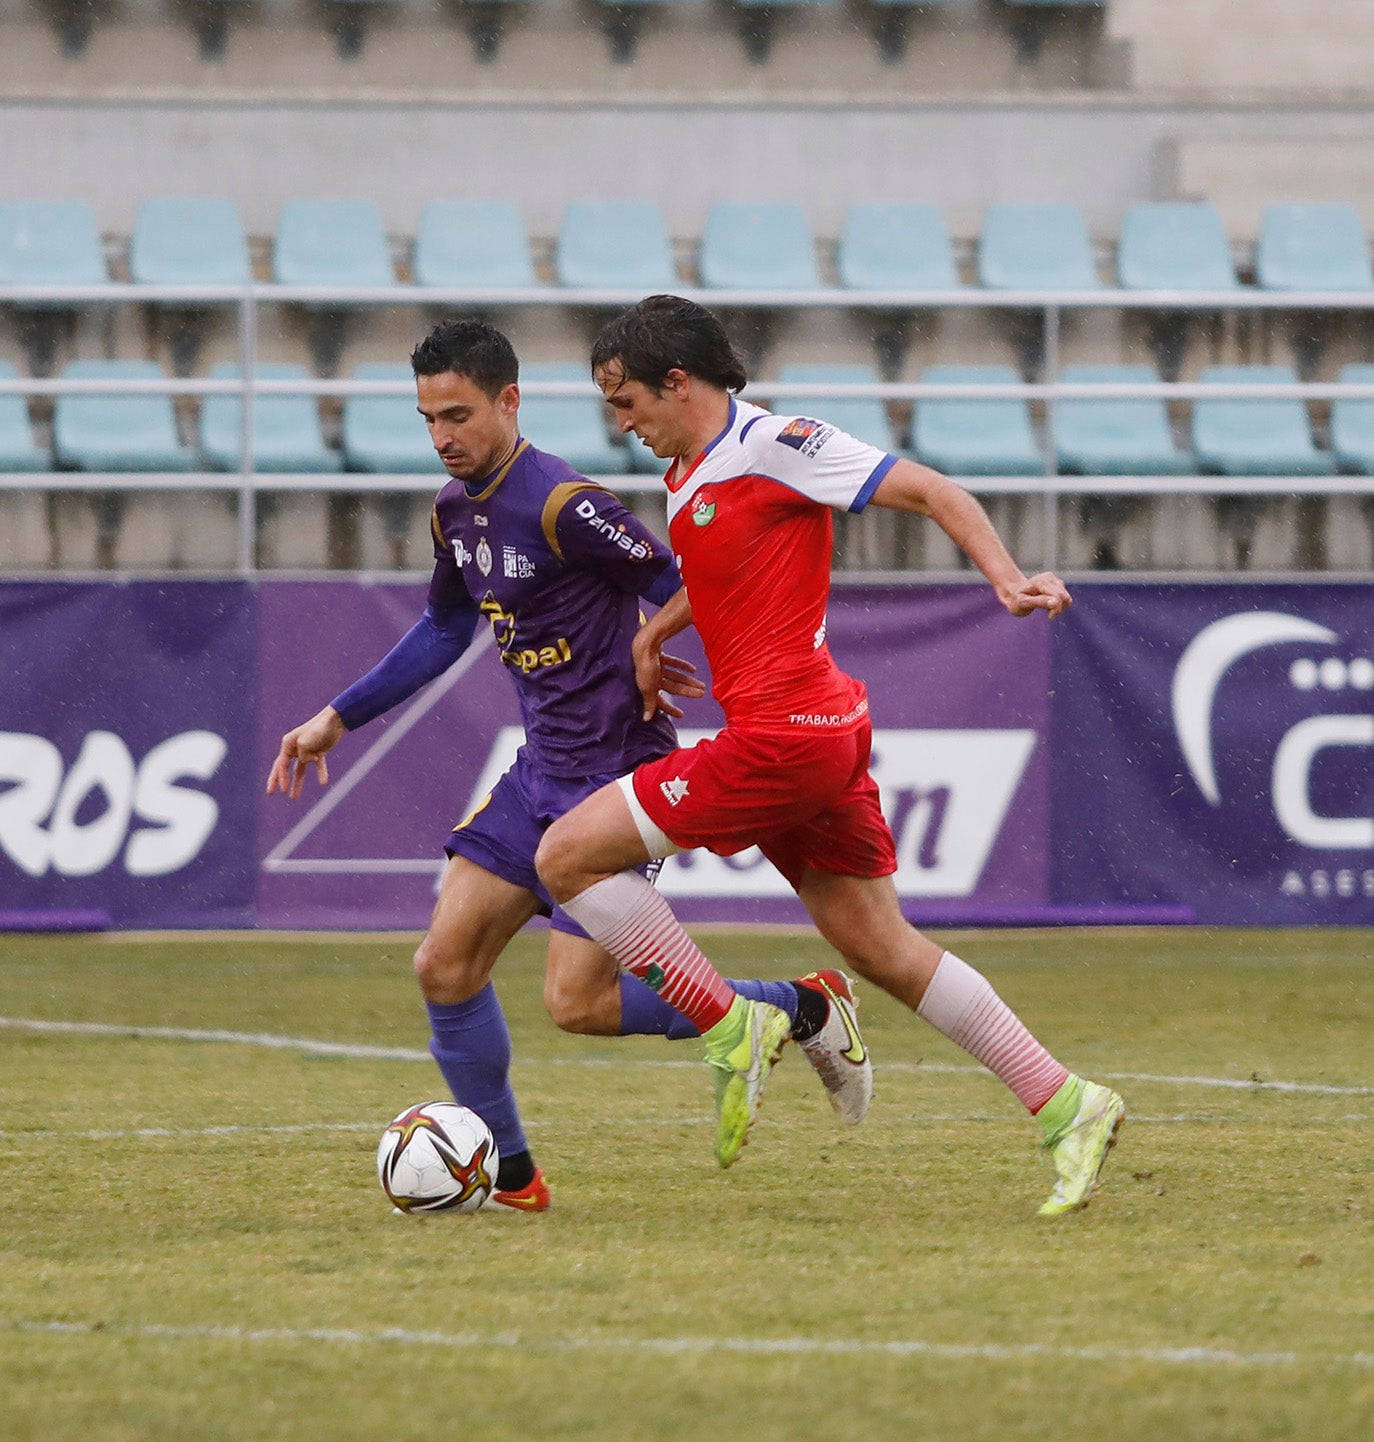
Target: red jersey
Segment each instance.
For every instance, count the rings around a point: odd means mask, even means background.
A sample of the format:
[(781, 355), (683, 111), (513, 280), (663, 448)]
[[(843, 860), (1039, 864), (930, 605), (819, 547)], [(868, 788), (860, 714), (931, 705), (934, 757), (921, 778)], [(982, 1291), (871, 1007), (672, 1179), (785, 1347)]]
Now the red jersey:
[(712, 674), (713, 692), (731, 725), (757, 730), (847, 730), (861, 723), (869, 709), (864, 686), (837, 668), (825, 640), (833, 538), (832, 508), (861, 511), (896, 458), (819, 420), (776, 415), (732, 398), (727, 426), (685, 473), (676, 462), (666, 475), (670, 537)]

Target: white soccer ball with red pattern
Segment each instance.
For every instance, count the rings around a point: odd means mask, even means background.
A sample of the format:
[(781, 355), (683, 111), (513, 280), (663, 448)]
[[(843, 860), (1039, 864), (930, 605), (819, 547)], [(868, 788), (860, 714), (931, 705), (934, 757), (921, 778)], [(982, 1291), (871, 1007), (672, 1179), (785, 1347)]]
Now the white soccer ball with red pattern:
[(498, 1146), (488, 1126), (476, 1113), (451, 1101), (432, 1101), (410, 1107), (395, 1118), (382, 1135), (377, 1154), (378, 1177), (384, 1191), (395, 1207), (406, 1214), (444, 1211), (473, 1212), (480, 1208), (495, 1188), (499, 1161)]

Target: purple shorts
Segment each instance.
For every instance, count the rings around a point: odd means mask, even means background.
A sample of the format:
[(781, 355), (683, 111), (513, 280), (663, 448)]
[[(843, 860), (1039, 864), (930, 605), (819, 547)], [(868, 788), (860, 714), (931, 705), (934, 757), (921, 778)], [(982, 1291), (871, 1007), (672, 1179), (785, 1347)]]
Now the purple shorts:
[[(621, 771), (587, 777), (565, 778), (549, 776), (528, 759), (524, 746), (488, 796), (450, 834), (444, 848), (447, 855), (464, 857), (501, 879), (532, 892), (540, 903), (540, 913), (550, 917), (553, 929), (584, 937), (586, 932), (554, 902), (538, 876), (534, 859), (540, 840), (549, 826), (583, 799), (633, 769), (631, 764)], [(638, 870), (654, 880), (662, 862), (653, 861)]]

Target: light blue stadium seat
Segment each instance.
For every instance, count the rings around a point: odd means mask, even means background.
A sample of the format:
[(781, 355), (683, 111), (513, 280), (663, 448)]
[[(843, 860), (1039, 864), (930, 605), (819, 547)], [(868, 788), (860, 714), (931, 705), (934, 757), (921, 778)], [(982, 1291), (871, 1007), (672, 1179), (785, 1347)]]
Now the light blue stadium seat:
[(981, 284), (990, 288), (1020, 290), (1089, 290), (1100, 286), (1086, 223), (1078, 207), (1065, 204), (999, 204), (988, 208), (978, 249), (978, 273)]
[(702, 286), (721, 289), (774, 289), (803, 290), (820, 288), (811, 227), (801, 206), (788, 202), (719, 202), (710, 209), (703, 234), (699, 261)]
[(1256, 250), (1256, 277), (1262, 288), (1281, 290), (1368, 290), (1374, 287), (1369, 241), (1358, 211), (1349, 204), (1280, 204), (1268, 206), (1263, 214)]
[[(340, 470), (340, 457), (325, 446), (316, 398), (308, 395), (257, 395), (253, 406), (254, 471), (273, 473), (328, 473)], [(201, 407), (200, 444), (205, 464), (213, 470), (234, 471), (241, 466), (242, 402), (237, 395), (207, 395)], [(307, 380), (306, 368), (293, 364), (262, 364), (254, 372), (264, 380)], [(242, 370), (233, 362), (214, 365), (210, 374), (213, 379), (239, 379)]]
[[(769, 404), (775, 412), (824, 420), (846, 432), (885, 451), (895, 451), (892, 429), (885, 406), (879, 398), (792, 396), (780, 391)], [(870, 367), (860, 364), (793, 364), (782, 367), (778, 374), (779, 383), (823, 384), (831, 382), (849, 384), (876, 382), (877, 376)]]
[(396, 283), (388, 242), (379, 211), (371, 202), (360, 200), (298, 200), (283, 204), (273, 247), (273, 278), (283, 285), (347, 287), (382, 287)]
[(247, 243), (237, 206), (230, 200), (211, 198), (158, 198), (145, 201), (139, 208), (129, 251), (130, 275), (135, 283), (159, 285), (241, 285), (252, 279)]
[(1006, 0), (1007, 3), (1015, 7), (1034, 8), (1105, 8), (1109, 0)]
[[(1271, 399), (1220, 398), (1194, 401), (1192, 421), (1193, 447), (1202, 470), (1228, 475), (1318, 475), (1332, 472), (1333, 457), (1315, 447), (1305, 403), (1299, 399)], [(1208, 366), (1199, 377), (1202, 384), (1283, 384), (1297, 381), (1292, 367), (1277, 365)]]
[(537, 284), (528, 238), (521, 216), (513, 204), (496, 201), (433, 201), (426, 206), (421, 217), (414, 253), (414, 272), (417, 285), (450, 288), (509, 289), (533, 287)]
[(1132, 205), (1126, 213), (1118, 240), (1117, 265), (1120, 285), (1129, 289), (1192, 290), (1218, 291), (1235, 289), (1238, 283), (1229, 243), (1219, 212), (1209, 203), (1161, 202)]
[(627, 201), (598, 202), (587, 201), (568, 204), (556, 244), (555, 271), (558, 284), (569, 288), (590, 289), (626, 288), (660, 293), (679, 285), (670, 242), (660, 210), (653, 202)]
[(446, 478), (423, 419), (417, 413), (412, 369), (404, 364), (362, 364), (355, 369), (355, 379), (409, 381), (410, 394), (393, 396), (351, 396), (344, 401), (342, 418), (342, 446), (348, 470), (375, 473), (436, 474), (436, 489)]
[[(1332, 402), (1330, 427), (1332, 450), (1341, 469), (1365, 475), (1374, 475), (1374, 400), (1350, 399), (1338, 400)], [(1338, 378), (1342, 383), (1374, 385), (1374, 364), (1348, 364), (1339, 371)]]
[(110, 278), (94, 213), (86, 203), (70, 201), (0, 201), (0, 283), (19, 285), (104, 285)]
[[(53, 428), (55, 461), (61, 469), (88, 471), (135, 472), (179, 472), (194, 469), (194, 453), (179, 442), (171, 397), (157, 394), (60, 395), (55, 402)], [(63, 372), (65, 378), (91, 380), (136, 380), (167, 379), (158, 364), (148, 361), (72, 361)]]
[(848, 288), (878, 290), (919, 290), (942, 291), (961, 287), (943, 214), (933, 204), (905, 204), (859, 204), (849, 207), (844, 216), (837, 254), (840, 285)]
[(574, 381), (588, 384), (588, 396), (522, 396), (519, 419), (521, 433), (534, 445), (561, 457), (584, 475), (623, 474), (630, 463), (627, 451), (611, 441), (606, 427), (604, 402), (590, 392), (591, 382), (587, 366), (577, 362), (531, 363), (521, 367), (521, 381)]
[[(25, 398), (17, 394), (0, 394), (0, 472), (21, 473), (43, 471), (50, 468), (50, 458), (47, 452), (34, 444), (29, 412)], [(15, 367), (7, 361), (0, 361), (0, 379), (11, 381), (19, 378)]]
[[(920, 460), (949, 475), (1036, 475), (1044, 470), (1044, 457), (1035, 438), (1028, 405), (1021, 399), (984, 399), (931, 398), (916, 402), (912, 450)], [(947, 365), (928, 368), (921, 380), (933, 384), (1016, 384), (1019, 378), (1011, 366), (995, 365), (978, 366)]]
[[(1055, 405), (1055, 430), (1060, 469), (1068, 473), (1088, 475), (1186, 475), (1193, 470), (1193, 458), (1176, 446), (1170, 427), (1166, 406), (1162, 399), (1066, 399)], [(1152, 384), (1159, 379), (1149, 366), (1115, 365), (1077, 365), (1064, 368), (1062, 379), (1071, 384)]]

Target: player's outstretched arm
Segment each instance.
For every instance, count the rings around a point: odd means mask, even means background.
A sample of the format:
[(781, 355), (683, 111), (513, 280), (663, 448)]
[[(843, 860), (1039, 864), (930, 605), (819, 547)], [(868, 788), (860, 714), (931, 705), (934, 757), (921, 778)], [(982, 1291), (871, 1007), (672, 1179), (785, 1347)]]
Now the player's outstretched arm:
[(331, 706), (326, 706), (312, 718), (283, 736), (278, 754), (270, 770), (266, 785), (266, 794), (271, 795), (279, 791), (294, 800), (301, 796), (308, 767), (314, 766), (321, 787), (328, 784), (328, 770), (325, 757), (344, 735), (346, 728), (338, 712)]
[(1002, 603), (1013, 616), (1024, 617), (1042, 609), (1052, 618), (1066, 610), (1073, 599), (1059, 576), (1046, 572), (1027, 578), (1010, 555), (978, 499), (939, 472), (910, 460), (899, 459), (884, 477), (871, 498), (873, 504), (927, 516), (942, 528), (988, 579)]

